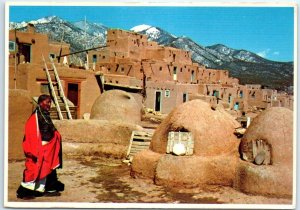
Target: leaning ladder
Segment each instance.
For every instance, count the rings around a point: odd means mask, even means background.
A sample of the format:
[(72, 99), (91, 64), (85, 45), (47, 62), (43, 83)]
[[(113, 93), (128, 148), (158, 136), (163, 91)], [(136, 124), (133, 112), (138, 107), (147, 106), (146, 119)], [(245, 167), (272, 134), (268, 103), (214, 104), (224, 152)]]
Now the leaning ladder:
[[(63, 104), (66, 110), (67, 116), (68, 119), (72, 119), (72, 115), (71, 115), (69, 107), (62, 87), (61, 82), (59, 77), (54, 63), (52, 58), (50, 57), (51, 64), (53, 68), (54, 76), (57, 83), (57, 89), (59, 94), (62, 99)], [(54, 88), (54, 87), (49, 70), (46, 62), (44, 56), (42, 56), (45, 67), (45, 68), (47, 79), (49, 83), (51, 93), (53, 97), (54, 101), (58, 114), (60, 120), (64, 119), (63, 118), (62, 112), (60, 106), (56, 92)]]
[(152, 132), (140, 131), (132, 131), (131, 139), (130, 140), (126, 155), (126, 159), (129, 160), (131, 160), (133, 156), (137, 153), (141, 151), (149, 148), (151, 141), (153, 133)]

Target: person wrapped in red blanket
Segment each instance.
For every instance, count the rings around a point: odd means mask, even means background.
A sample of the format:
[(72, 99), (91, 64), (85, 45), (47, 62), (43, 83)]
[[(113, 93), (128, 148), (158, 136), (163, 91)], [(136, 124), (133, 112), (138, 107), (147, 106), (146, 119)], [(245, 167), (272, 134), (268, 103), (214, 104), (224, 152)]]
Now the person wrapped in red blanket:
[(58, 168), (62, 168), (62, 152), (61, 135), (56, 129), (50, 117), (51, 96), (43, 94), (38, 99), (38, 106), (27, 121), (25, 125), (25, 133), (22, 145), (26, 159), (25, 162), (25, 169), (23, 173), (23, 180), (17, 191), (17, 197), (23, 199), (41, 196), (51, 195), (60, 196), (60, 191), (64, 191), (64, 184), (58, 181), (56, 170)]

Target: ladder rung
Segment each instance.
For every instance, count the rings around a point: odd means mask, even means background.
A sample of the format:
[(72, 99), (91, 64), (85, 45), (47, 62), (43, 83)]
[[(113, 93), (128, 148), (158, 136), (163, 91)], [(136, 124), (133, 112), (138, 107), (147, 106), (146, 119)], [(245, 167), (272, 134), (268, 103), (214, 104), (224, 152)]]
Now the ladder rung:
[[(54, 99), (55, 105), (56, 108), (59, 116), (59, 119), (63, 119), (64, 118), (62, 114), (63, 113), (67, 113), (67, 118), (72, 119), (72, 115), (71, 115), (69, 107), (66, 99), (64, 93), (63, 88), (60, 81), (57, 70), (53, 61), (54, 60), (50, 58), (51, 63), (52, 65), (52, 69), (48, 69), (46, 62), (43, 55), (43, 59), (45, 67), (44, 69), (46, 72), (47, 78), (49, 83), (50, 89)], [(52, 82), (52, 78), (54, 77), (56, 81), (57, 82)], [(51, 75), (50, 76), (50, 71), (54, 73)]]

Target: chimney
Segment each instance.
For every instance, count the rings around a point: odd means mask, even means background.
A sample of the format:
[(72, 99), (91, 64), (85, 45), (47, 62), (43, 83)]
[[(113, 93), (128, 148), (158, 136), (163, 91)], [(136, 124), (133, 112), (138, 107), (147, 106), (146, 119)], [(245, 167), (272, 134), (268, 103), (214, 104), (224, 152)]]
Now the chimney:
[(30, 22), (27, 26), (27, 32), (31, 33), (35, 33), (35, 26), (31, 23)]

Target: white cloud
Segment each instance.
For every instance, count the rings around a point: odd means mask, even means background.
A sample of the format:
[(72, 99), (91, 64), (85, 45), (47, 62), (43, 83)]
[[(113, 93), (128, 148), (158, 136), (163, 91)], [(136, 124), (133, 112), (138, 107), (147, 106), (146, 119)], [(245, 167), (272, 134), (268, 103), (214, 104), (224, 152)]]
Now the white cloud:
[(262, 56), (260, 57), (266, 58), (270, 52), (270, 49), (266, 49), (262, 51), (257, 53), (257, 55)]
[(279, 51), (275, 51), (274, 53), (273, 51), (273, 55), (280, 55), (280, 52)]

